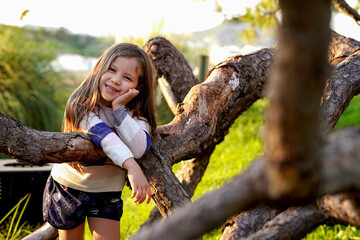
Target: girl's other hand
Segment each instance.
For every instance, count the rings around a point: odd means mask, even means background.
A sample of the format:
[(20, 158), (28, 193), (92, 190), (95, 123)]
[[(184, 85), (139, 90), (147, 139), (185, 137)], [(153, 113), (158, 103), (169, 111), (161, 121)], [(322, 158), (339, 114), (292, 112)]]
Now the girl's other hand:
[(149, 204), (151, 200), (151, 190), (147, 180), (146, 179), (141, 169), (137, 163), (134, 158), (129, 158), (124, 162), (123, 167), (128, 170), (128, 176), (132, 190), (132, 193), (131, 198), (135, 197), (134, 202), (140, 204), (147, 198), (146, 203)]
[(137, 96), (139, 93), (139, 91), (137, 89), (133, 88), (134, 89), (130, 89), (125, 93), (119, 96), (112, 101), (112, 109), (114, 110), (122, 106), (124, 106)]

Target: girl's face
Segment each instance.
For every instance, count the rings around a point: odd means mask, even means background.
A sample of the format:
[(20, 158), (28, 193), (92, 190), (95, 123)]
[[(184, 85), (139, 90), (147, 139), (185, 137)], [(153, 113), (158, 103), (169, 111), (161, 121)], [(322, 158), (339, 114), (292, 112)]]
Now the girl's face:
[(108, 70), (104, 72), (100, 79), (99, 88), (103, 104), (110, 107), (112, 106), (112, 101), (116, 98), (126, 93), (131, 89), (135, 89), (138, 87), (139, 77), (142, 73), (141, 67), (138, 61), (135, 57), (123, 57), (119, 56), (111, 63)]

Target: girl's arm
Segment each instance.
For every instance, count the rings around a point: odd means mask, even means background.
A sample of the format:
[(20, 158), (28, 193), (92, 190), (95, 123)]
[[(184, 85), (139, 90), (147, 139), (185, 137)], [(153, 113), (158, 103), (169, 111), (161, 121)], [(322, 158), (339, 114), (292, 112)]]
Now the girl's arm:
[(118, 166), (122, 167), (125, 160), (135, 157), (134, 156), (131, 151), (121, 139), (117, 136), (115, 132), (110, 129), (94, 112), (90, 112), (87, 119), (82, 121), (81, 127), (86, 130), (91, 137), (94, 143), (97, 147), (101, 147), (106, 155)]
[(144, 175), (140, 167), (134, 158), (129, 158), (131, 159), (127, 159), (122, 166), (128, 170), (128, 177), (131, 185), (132, 193), (131, 198), (132, 198), (136, 197), (134, 201), (140, 204), (147, 198), (146, 204), (147, 203), (148, 205), (151, 199), (151, 190), (147, 180)]
[(151, 197), (151, 190), (149, 185), (141, 169), (135, 160), (130, 150), (114, 132), (95, 114), (91, 112), (87, 121), (87, 126), (82, 126), (83, 129), (87, 129), (94, 143), (97, 147), (101, 147), (106, 155), (117, 165), (124, 168), (128, 171), (128, 175), (130, 183), (132, 187), (132, 198), (136, 197), (134, 201), (140, 204), (147, 198), (146, 204), (150, 203)]
[(126, 111), (125, 106), (121, 106), (112, 112), (115, 119), (115, 125), (116, 131), (118, 135), (121, 139), (128, 147), (133, 154), (136, 159), (140, 158), (150, 149), (151, 143), (151, 138), (149, 134), (149, 129), (150, 129), (149, 125), (145, 120), (141, 120), (137, 118), (132, 118)]

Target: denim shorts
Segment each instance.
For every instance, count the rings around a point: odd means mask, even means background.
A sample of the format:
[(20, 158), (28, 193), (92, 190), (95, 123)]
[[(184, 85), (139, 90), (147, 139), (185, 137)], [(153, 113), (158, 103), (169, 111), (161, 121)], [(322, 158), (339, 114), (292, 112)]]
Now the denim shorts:
[(58, 229), (72, 229), (84, 222), (86, 217), (94, 217), (103, 218), (120, 221), (123, 211), (123, 202), (121, 198), (121, 191), (117, 192), (97, 192), (95, 193), (82, 191), (66, 187), (58, 183), (50, 176), (47, 181), (44, 192), (43, 199), (43, 217), (49, 224)]

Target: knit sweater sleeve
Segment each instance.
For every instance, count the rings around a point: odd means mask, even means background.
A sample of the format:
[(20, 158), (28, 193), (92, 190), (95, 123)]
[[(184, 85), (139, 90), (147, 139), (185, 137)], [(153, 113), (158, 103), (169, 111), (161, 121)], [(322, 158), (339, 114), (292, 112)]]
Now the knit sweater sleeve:
[(132, 118), (126, 111), (125, 107), (123, 106), (111, 112), (115, 119), (115, 128), (117, 133), (120, 138), (127, 146), (131, 151), (136, 159), (140, 158), (145, 155), (150, 148), (151, 144), (151, 138), (149, 132), (150, 127), (147, 121), (143, 118), (138, 118), (136, 117)]
[(90, 112), (87, 118), (85, 118), (81, 123), (81, 127), (88, 132), (92, 139), (94, 143), (97, 147), (101, 147), (105, 154), (117, 165), (121, 167), (125, 161), (129, 158), (134, 157), (131, 151), (127, 146), (117, 135), (113, 130), (109, 127), (94, 113)]

